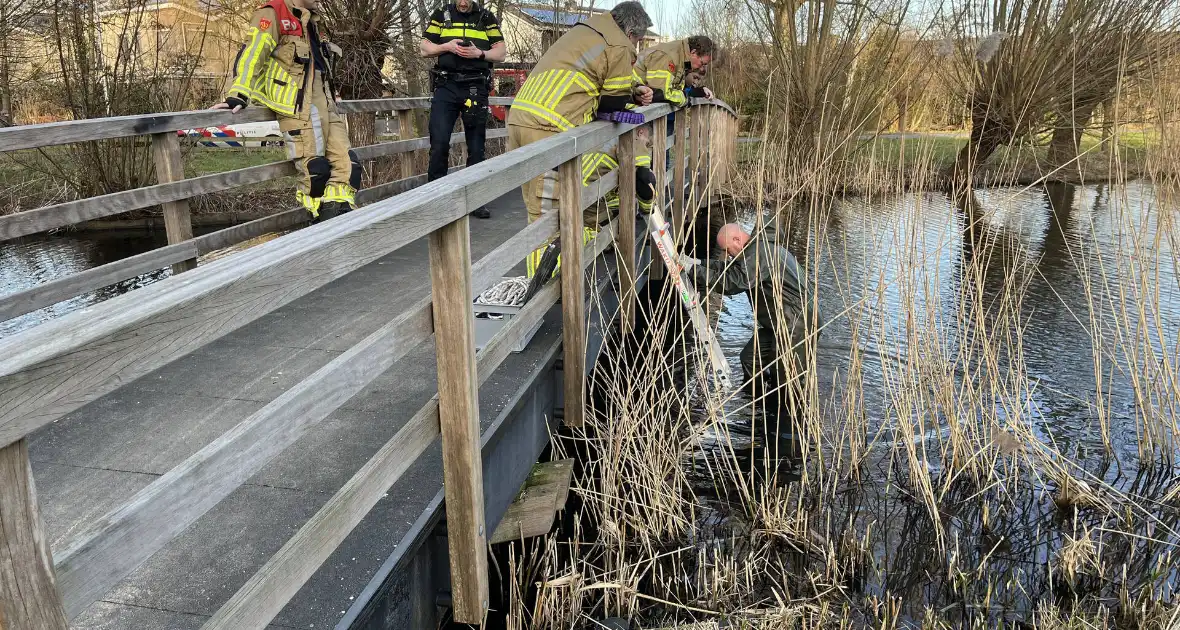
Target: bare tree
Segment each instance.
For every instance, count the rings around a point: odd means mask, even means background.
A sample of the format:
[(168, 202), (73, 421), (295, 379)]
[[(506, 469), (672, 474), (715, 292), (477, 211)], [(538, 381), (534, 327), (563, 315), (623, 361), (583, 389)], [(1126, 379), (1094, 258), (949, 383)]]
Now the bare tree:
[(1120, 3), (1119, 9), (1125, 14), (1118, 22), (1118, 30), (1101, 37), (1085, 50), (1073, 50), (1071, 84), (1068, 91), (1056, 99), (1052, 119), (1053, 128), (1049, 146), (1048, 159), (1050, 167), (1063, 167), (1076, 162), (1083, 134), (1090, 127), (1098, 107), (1103, 104), (1104, 131), (1109, 132), (1108, 125), (1113, 122), (1116, 93), (1120, 88), (1135, 80), (1149, 68), (1156, 57), (1171, 55), (1175, 52), (1157, 45), (1172, 43), (1171, 38), (1162, 41), (1155, 29), (1159, 22), (1159, 16), (1151, 12), (1159, 7), (1145, 6), (1136, 7), (1136, 2)]
[(949, 39), (957, 43), (953, 78), (968, 97), (971, 122), (970, 143), (960, 151), (953, 169), (954, 183), (962, 190), (969, 182), (971, 173), (999, 147), (1021, 138), (1033, 138), (1062, 129), (1058, 140), (1059, 160), (1076, 154), (1076, 145), (1097, 104), (1106, 99), (1128, 72), (1146, 61), (1150, 49), (1141, 45), (1170, 13), (1170, 0), (1029, 0), (1012, 4), (1006, 0), (990, 0), (965, 4), (961, 14), (952, 17)]
[(906, 0), (870, 0), (848, 4), (836, 0), (747, 0), (757, 31), (766, 35), (772, 66), (768, 83), (769, 117), (780, 131), (797, 169), (838, 175), (844, 156), (857, 147), (860, 134), (867, 127), (877, 125), (894, 86), (900, 82), (905, 52), (898, 49), (901, 29), (909, 4)]
[(26, 40), (26, 31), (39, 16), (43, 14), (46, 2), (42, 0), (0, 0), (0, 126), (4, 126), (14, 124), (14, 113), (15, 99), (13, 87), (15, 83), (14, 66), (18, 56), (22, 55)]
[[(54, 86), (57, 100), (75, 119), (172, 111), (191, 105), (189, 95), (197, 59), (191, 56), (174, 57), (164, 54), (152, 13), (146, 10), (150, 0), (135, 0), (109, 5), (101, 14), (96, 4), (53, 0), (50, 12), (50, 28), (57, 50), (60, 79)], [(65, 157), (47, 160), (57, 178), (68, 183), (79, 196), (93, 196), (147, 185), (155, 181), (148, 148), (132, 137), (67, 145)]]
[[(324, 11), (333, 40), (342, 48), (343, 56), (336, 68), (335, 82), (340, 96), (346, 99), (369, 99), (381, 97), (385, 88), (382, 72), (386, 59), (394, 48), (397, 38), (405, 36), (406, 21), (413, 22), (414, 7), (408, 1), (384, 0), (334, 0), (324, 4)], [(349, 129), (354, 145), (371, 144), (376, 139), (373, 115), (349, 116)]]

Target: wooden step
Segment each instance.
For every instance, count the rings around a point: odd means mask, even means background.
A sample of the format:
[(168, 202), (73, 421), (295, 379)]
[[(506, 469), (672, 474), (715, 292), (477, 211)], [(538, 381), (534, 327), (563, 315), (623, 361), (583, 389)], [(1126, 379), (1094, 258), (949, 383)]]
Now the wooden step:
[(536, 464), (515, 500), (509, 507), (489, 541), (494, 544), (545, 535), (551, 531), (557, 512), (563, 509), (568, 498), (573, 468), (573, 459)]

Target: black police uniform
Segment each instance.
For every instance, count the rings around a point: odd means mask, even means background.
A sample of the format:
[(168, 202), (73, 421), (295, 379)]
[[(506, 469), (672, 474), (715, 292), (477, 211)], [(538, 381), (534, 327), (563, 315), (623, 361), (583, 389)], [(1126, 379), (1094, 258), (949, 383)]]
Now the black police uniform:
[[(484, 159), (492, 63), (481, 57), (468, 59), (451, 53), (445, 53), (439, 56), (436, 66), (432, 71), (433, 94), (429, 126), (429, 133), (431, 145), (428, 175), (430, 181), (444, 177), (448, 170), (450, 140), (457, 117), (462, 116), (468, 154), (467, 167), (480, 162)], [(437, 45), (453, 40), (466, 41), (482, 51), (489, 51), (494, 44), (503, 41), (497, 18), (492, 12), (485, 10), (473, 1), (469, 12), (462, 14), (454, 3), (434, 12), (422, 37)]]

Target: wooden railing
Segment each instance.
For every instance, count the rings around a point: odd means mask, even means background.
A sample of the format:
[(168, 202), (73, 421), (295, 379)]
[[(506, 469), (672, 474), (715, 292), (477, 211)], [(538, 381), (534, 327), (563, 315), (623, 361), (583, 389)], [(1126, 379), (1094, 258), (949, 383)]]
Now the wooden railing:
[[(299, 207), (194, 238), (188, 201), (200, 195), (224, 191), (296, 175), (295, 162), (283, 161), (186, 179), (177, 131), (208, 126), (274, 120), (273, 114), (263, 108), (249, 108), (236, 115), (225, 112), (203, 111), (74, 121), (0, 129), (0, 151), (4, 152), (128, 136), (151, 135), (158, 185), (57, 204), (0, 217), (0, 241), (45, 232), (140, 209), (162, 206), (168, 246), (64, 277), (0, 298), (0, 322), (171, 265), (175, 274), (194, 268), (197, 257), (256, 237), (306, 223), (307, 213)], [(397, 112), (402, 139), (356, 148), (362, 162), (396, 154), (408, 158), (430, 146), (428, 137), (411, 137), (415, 128), (413, 110), (429, 108), (429, 98), (341, 101), (340, 110), (349, 113)], [(414, 159), (402, 159), (402, 178), (358, 192), (358, 203), (370, 203), (425, 183), (426, 175), (413, 173)], [(488, 130), (488, 139), (506, 138), (506, 129)], [(494, 105), (510, 105), (511, 98), (492, 98)], [(451, 144), (463, 143), (463, 134), (453, 134)]]
[[(631, 152), (633, 126), (592, 123), (507, 153), (335, 219), (287, 235), (0, 340), (0, 618), (5, 629), (56, 629), (94, 602), (284, 450), (421, 343), (435, 338), (439, 391), (205, 624), (204, 628), (261, 628), (271, 621), (400, 476), (441, 434), (454, 612), (457, 621), (479, 624), (487, 608), (488, 582), (477, 390), (556, 301), (562, 297), (566, 423), (582, 423), (586, 324), (584, 273), (561, 273), (476, 355), (474, 347), (472, 297), (489, 287), (559, 230), (564, 243), (581, 243), (582, 212), (620, 183), (621, 215), (584, 250), (567, 247), (562, 265), (577, 270), (616, 244), (624, 322), (634, 317), (636, 207)], [(26, 440), (27, 435), (108, 393), (424, 236), (429, 236), (431, 294), (84, 529), (52, 554), (39, 517)], [(1, 223), (6, 236), (164, 202), (170, 237), (183, 238), (187, 196), (289, 173), (289, 162), (191, 180), (179, 180), (174, 130), (230, 122), (224, 113), (193, 112), (83, 121), (0, 130), (0, 145), (7, 149), (145, 134), (153, 135), (162, 184), (144, 189), (30, 211), (30, 216)], [(732, 110), (718, 101), (700, 101), (678, 115), (676, 139), (666, 137), (667, 105), (644, 108), (655, 121), (654, 150), (657, 178), (665, 182), (664, 151), (671, 142), (678, 168), (673, 169), (672, 213), (680, 225), (686, 205), (702, 198), (697, 177), (717, 169), (711, 164), (733, 149), (718, 134), (733, 137)], [(532, 223), (473, 265), (467, 213), (557, 166), (562, 193), (559, 212)], [(75, 290), (135, 269), (187, 264), (197, 252), (259, 230), (240, 226), (204, 237), (175, 241), (114, 273), (101, 272), (71, 285)], [(580, 155), (620, 136), (623, 168), (589, 187), (580, 186)], [(345, 111), (409, 111), (424, 99), (345, 102)], [(363, 158), (425, 148), (422, 138), (363, 147)], [(232, 119), (235, 123), (268, 118), (252, 108)]]

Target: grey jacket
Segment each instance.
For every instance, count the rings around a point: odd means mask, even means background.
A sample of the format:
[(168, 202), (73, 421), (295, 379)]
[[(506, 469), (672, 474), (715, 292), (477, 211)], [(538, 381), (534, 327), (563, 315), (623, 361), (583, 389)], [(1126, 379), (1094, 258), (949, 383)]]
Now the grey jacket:
[[(759, 327), (774, 328), (782, 321), (793, 327), (804, 319), (804, 311), (810, 317), (815, 297), (805, 284), (803, 274), (795, 257), (785, 248), (777, 244), (774, 232), (767, 230), (752, 240), (735, 260), (709, 260), (694, 268), (693, 279), (698, 289), (718, 291), (727, 296), (747, 292), (755, 307)], [(819, 329), (819, 322), (809, 322), (813, 330)]]

